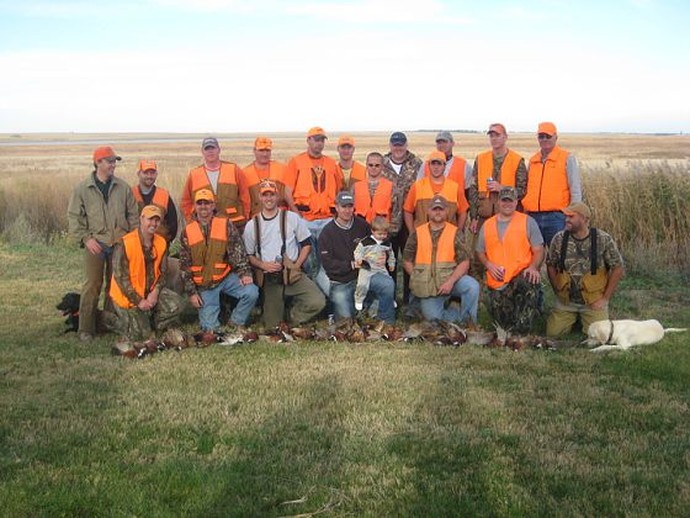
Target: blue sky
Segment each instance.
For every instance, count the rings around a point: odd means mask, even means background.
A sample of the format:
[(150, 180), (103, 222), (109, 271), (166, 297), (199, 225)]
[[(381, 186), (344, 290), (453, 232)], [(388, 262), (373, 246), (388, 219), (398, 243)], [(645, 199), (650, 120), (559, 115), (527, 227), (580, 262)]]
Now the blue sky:
[(532, 131), (540, 120), (554, 120), (562, 131), (595, 131), (685, 132), (690, 129), (690, 103), (686, 98), (690, 85), (690, 3), (680, 1), (630, 0), (568, 2), (563, 0), (473, 1), (408, 0), (255, 2), (230, 0), (0, 1), (0, 132), (65, 131), (107, 131), (246, 132), (299, 131), (318, 124), (330, 131), (413, 129), (485, 129), (490, 122), (502, 121), (513, 131)]

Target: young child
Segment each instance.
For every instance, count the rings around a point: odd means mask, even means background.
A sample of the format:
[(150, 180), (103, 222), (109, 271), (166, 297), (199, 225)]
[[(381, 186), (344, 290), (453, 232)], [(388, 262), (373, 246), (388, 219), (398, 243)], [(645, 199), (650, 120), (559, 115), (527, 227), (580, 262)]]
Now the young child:
[(355, 265), (359, 270), (354, 298), (355, 309), (359, 311), (363, 310), (363, 304), (368, 292), (371, 277), (377, 273), (388, 274), (386, 268), (391, 272), (395, 271), (396, 261), (389, 238), (389, 222), (383, 216), (376, 216), (371, 223), (372, 234), (359, 242), (354, 252), (354, 259)]

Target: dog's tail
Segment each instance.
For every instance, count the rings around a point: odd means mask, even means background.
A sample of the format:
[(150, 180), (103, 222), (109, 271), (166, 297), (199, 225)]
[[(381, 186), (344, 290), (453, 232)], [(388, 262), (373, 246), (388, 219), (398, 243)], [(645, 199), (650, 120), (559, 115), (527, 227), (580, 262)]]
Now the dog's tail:
[(665, 328), (664, 331), (665, 333), (672, 332), (684, 332), (688, 330), (687, 328)]

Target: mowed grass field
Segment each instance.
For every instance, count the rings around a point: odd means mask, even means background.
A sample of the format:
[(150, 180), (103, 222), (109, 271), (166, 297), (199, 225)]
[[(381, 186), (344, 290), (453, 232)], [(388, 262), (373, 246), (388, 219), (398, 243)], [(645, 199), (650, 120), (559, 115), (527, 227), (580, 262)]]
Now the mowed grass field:
[[(672, 334), (656, 345), (624, 353), (596, 355), (578, 347), (517, 352), (469, 346), (450, 348), (421, 343), (338, 344), (334, 343), (262, 344), (165, 352), (137, 362), (111, 356), (112, 334), (85, 345), (63, 332), (62, 319), (54, 308), (64, 292), (81, 286), (81, 253), (59, 236), (60, 221), (50, 239), (22, 239), (21, 230), (37, 233), (30, 211), (57, 210), (76, 182), (88, 173), (93, 144), (69, 144), (0, 147), (0, 184), (6, 205), (24, 216), (24, 222), (7, 219), (0, 245), (0, 497), (2, 515), (292, 516), (527, 515), (685, 516), (690, 506), (690, 436), (688, 432), (690, 392), (690, 334)], [(563, 136), (561, 143), (580, 157), (585, 172), (613, 170), (632, 175), (626, 164), (646, 164), (684, 186), (688, 152), (687, 137)], [(673, 261), (668, 267), (638, 267), (624, 279), (611, 311), (618, 318), (658, 318), (667, 326), (690, 327), (690, 291), (682, 264)], [(199, 162), (198, 139), (186, 143), (150, 144), (112, 142), (124, 159), (117, 172), (131, 181), (138, 158), (158, 158), (162, 184), (179, 191), (187, 168)], [(249, 159), (253, 135), (221, 142), (226, 158), (245, 164)], [(486, 136), (457, 134), (457, 153), (470, 157), (486, 146)], [(276, 157), (283, 159), (303, 148), (303, 135), (276, 137)], [(369, 150), (385, 150), (387, 135), (357, 135), (359, 159)], [(432, 148), (434, 133), (411, 133), (411, 149), (423, 155)], [(532, 136), (515, 135), (512, 145), (526, 156), (537, 147)], [(635, 248), (624, 248), (626, 259), (634, 263)], [(604, 204), (592, 204), (600, 216), (607, 212)], [(326, 150), (334, 155), (335, 134)], [(653, 254), (644, 265), (655, 265)]]

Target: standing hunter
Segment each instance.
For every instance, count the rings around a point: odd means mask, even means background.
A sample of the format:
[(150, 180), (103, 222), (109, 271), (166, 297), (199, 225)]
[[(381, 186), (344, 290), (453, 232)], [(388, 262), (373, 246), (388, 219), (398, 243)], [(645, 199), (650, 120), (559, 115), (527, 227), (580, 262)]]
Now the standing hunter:
[(71, 196), (68, 207), (68, 222), (69, 234), (84, 250), (84, 267), (86, 279), (82, 287), (80, 301), (78, 338), (83, 341), (91, 341), (96, 333), (97, 306), (106, 275), (106, 309), (112, 306), (108, 295), (112, 269), (112, 255), (115, 242), (139, 226), (139, 211), (130, 186), (123, 180), (113, 175), (117, 162), (121, 160), (110, 145), (96, 148), (93, 155), (94, 170), (88, 177), (76, 186)]

